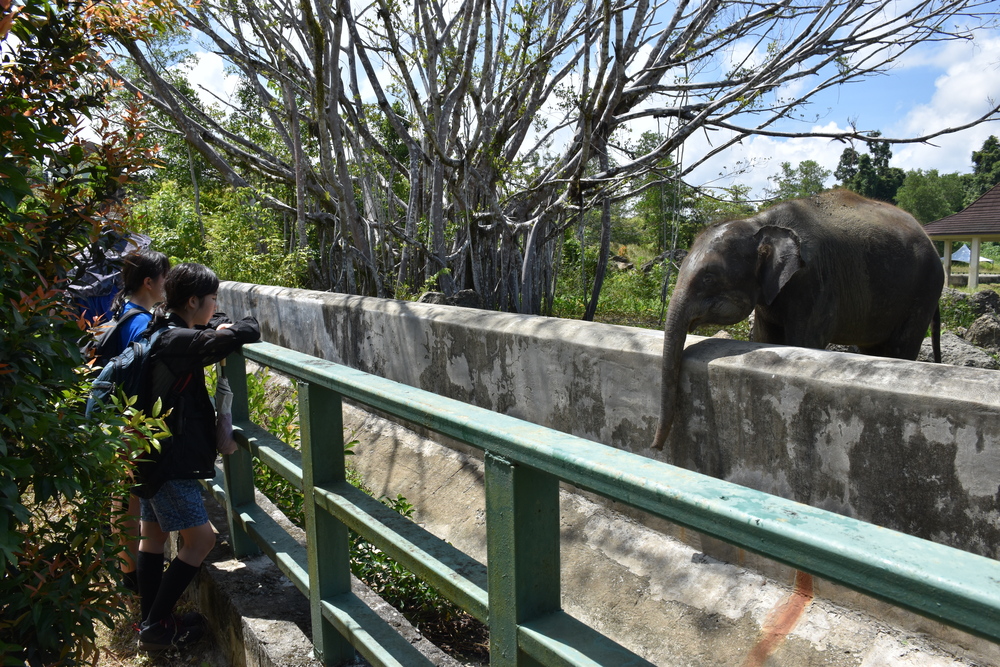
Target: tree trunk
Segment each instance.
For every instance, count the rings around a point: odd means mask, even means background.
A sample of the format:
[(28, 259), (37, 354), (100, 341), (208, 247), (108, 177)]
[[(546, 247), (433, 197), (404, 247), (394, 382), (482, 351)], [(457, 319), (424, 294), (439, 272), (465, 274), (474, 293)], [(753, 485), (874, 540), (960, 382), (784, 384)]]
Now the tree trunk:
[(583, 317), (583, 321), (593, 321), (596, 311), (607, 268), (610, 251), (611, 219), (611, 204), (609, 198), (605, 196), (602, 209), (602, 218), (601, 237), (598, 258), (592, 292)]

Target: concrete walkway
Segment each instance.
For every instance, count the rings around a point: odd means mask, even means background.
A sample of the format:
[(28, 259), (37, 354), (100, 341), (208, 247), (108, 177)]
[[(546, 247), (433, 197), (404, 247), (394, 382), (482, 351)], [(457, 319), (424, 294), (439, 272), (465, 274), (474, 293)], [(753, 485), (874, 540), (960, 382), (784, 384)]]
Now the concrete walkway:
[[(266, 556), (260, 555), (237, 560), (232, 555), (224, 509), (207, 493), (205, 499), (211, 522), (218, 532), (217, 543), (186, 595), (208, 619), (210, 629), (224, 654), (229, 656), (232, 667), (321, 667), (322, 663), (314, 657), (311, 639), (309, 601)], [(464, 663), (454, 660), (427, 640), (397, 611), (356, 578), (352, 577), (353, 592), (435, 663), (444, 667), (462, 667)], [(256, 501), (302, 542), (305, 534), (287, 522), (268, 500), (258, 493)], [(369, 662), (359, 658), (345, 667), (369, 666)]]

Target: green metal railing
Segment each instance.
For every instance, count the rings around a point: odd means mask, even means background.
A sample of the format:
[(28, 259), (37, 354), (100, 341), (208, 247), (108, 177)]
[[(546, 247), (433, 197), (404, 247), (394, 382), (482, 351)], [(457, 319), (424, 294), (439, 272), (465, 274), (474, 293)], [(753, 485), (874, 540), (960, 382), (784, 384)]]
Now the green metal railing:
[[(431, 664), (351, 592), (348, 534), (356, 531), (489, 627), (491, 665), (646, 665), (650, 663), (563, 612), (560, 607), (559, 482), (564, 481), (807, 572), (994, 641), (1000, 641), (1000, 562), (770, 495), (453, 400), (270, 344), (257, 342), (229, 359), (226, 371), (234, 390), (234, 418), (243, 448), (225, 459), (224, 488), (214, 489), (228, 505), (232, 543), (238, 556), (263, 550), (311, 601), (314, 647), (327, 665), (349, 660), (356, 650), (373, 664), (409, 666)], [(345, 478), (342, 402), (345, 398), (427, 428), (484, 451), (488, 568), (350, 485)], [(244, 357), (298, 379), (302, 451), (291, 448), (248, 420)], [(255, 504), (251, 456), (257, 457), (303, 491), (308, 547), (304, 549)]]

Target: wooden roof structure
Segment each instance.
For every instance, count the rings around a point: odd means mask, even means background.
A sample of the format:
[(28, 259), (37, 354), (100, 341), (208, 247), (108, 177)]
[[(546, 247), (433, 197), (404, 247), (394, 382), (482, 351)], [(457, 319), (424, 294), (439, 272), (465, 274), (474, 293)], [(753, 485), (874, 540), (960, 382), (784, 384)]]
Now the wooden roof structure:
[(980, 243), (986, 241), (1000, 241), (1000, 183), (989, 190), (973, 203), (959, 212), (928, 224), (923, 227), (932, 240), (944, 241), (944, 260), (948, 283), (950, 285), (952, 244), (955, 241), (971, 241), (971, 259), (969, 271), (969, 287), (974, 289), (978, 288)]

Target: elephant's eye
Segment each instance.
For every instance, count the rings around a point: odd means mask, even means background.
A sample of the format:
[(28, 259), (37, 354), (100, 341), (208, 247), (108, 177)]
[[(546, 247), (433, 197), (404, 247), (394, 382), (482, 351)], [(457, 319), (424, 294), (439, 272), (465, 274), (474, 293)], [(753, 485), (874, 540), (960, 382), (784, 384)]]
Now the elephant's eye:
[(701, 282), (703, 289), (710, 289), (714, 288), (718, 284), (718, 280), (717, 276), (711, 273), (707, 273), (702, 276)]

